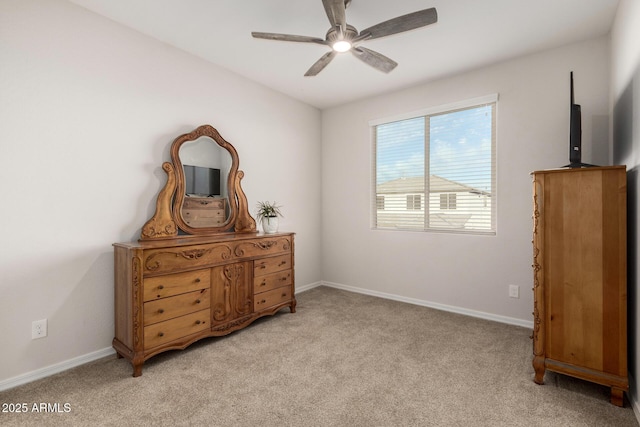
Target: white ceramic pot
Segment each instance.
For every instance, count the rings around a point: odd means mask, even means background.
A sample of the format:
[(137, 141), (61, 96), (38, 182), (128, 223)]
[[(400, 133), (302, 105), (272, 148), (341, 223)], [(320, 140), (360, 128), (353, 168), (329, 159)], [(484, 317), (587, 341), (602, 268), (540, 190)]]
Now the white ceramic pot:
[(263, 217), (261, 221), (262, 221), (262, 226), (264, 233), (268, 234), (272, 234), (277, 232), (278, 230), (278, 217)]

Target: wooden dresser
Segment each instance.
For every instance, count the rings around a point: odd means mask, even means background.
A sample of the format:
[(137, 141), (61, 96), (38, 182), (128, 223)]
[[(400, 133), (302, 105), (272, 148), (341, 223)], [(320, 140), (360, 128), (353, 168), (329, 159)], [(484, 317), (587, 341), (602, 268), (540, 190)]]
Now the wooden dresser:
[(172, 349), (183, 349), (197, 340), (207, 337), (225, 335), (247, 326), (259, 317), (274, 314), (283, 307), (289, 307), (291, 312), (295, 312), (294, 257), (294, 233), (263, 234), (251, 233), (223, 233), (209, 236), (180, 236), (176, 238), (114, 244), (115, 274), (115, 337), (112, 344), (119, 356), (130, 360), (133, 366), (133, 376), (141, 375), (144, 361), (157, 354)]
[(622, 166), (611, 166), (538, 171), (533, 173), (534, 215), (533, 249), (534, 287), (534, 328), (533, 339), (535, 382), (543, 385), (545, 369), (601, 384), (611, 388), (611, 403), (622, 407), (624, 391), (628, 391), (627, 350), (626, 211), (626, 168)]

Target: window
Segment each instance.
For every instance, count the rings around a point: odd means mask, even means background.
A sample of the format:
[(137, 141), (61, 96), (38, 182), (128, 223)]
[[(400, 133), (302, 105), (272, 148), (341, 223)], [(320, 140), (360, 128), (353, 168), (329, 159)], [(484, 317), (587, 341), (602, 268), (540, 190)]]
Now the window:
[(495, 139), (497, 95), (485, 97), (371, 123), (373, 134), (373, 175), (372, 186), (376, 201), (373, 210), (373, 227), (385, 229), (468, 232), (495, 234), (496, 190)]
[(406, 209), (409, 210), (420, 210), (421, 208), (421, 195), (419, 194), (417, 195), (408, 195), (406, 199)]
[(446, 193), (444, 194), (440, 194), (440, 208), (441, 210), (450, 209), (456, 209), (456, 193)]

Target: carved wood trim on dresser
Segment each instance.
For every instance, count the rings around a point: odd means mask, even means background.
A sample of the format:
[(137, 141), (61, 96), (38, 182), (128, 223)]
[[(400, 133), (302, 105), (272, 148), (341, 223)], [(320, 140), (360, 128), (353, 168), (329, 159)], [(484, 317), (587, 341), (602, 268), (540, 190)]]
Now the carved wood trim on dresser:
[(206, 337), (225, 335), (247, 326), (260, 317), (274, 314), (285, 306), (293, 313), (296, 307), (294, 275), (294, 233), (265, 234), (249, 233), (223, 233), (218, 235), (198, 236), (180, 236), (176, 238), (114, 244), (115, 280), (115, 334), (113, 345), (119, 356), (132, 362), (134, 376), (141, 375), (144, 361), (157, 354), (172, 349), (183, 349), (194, 342)]

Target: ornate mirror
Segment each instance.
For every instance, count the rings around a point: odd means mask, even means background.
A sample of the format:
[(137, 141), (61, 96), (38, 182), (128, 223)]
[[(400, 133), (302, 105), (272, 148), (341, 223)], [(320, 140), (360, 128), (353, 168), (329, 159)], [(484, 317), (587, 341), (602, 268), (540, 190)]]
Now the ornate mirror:
[(243, 174), (239, 169), (239, 158), (236, 150), (230, 143), (223, 139), (216, 129), (208, 125), (204, 125), (175, 139), (171, 147), (171, 155), (172, 163), (164, 162), (163, 167), (168, 176), (167, 183), (159, 195), (156, 205), (156, 213), (142, 229), (141, 240), (176, 236), (179, 229), (190, 235), (202, 235), (226, 232), (256, 232), (255, 222), (248, 212), (246, 198), (240, 184)]

